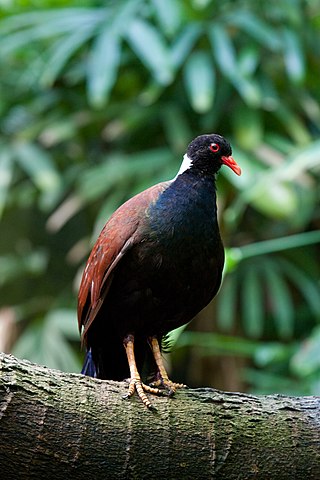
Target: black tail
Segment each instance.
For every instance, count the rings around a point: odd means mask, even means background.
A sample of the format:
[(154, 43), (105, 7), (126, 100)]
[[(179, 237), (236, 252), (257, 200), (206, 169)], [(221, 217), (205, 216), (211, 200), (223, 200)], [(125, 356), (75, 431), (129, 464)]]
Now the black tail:
[[(93, 338), (90, 339), (90, 332), (88, 332), (88, 337), (90, 348), (87, 352), (81, 373), (96, 378), (121, 381), (130, 377), (129, 367), (125, 350), (123, 343), (119, 338), (110, 338), (101, 345), (101, 339)], [(150, 347), (146, 339), (136, 339), (134, 346), (135, 357), (138, 370), (141, 375), (146, 378), (149, 374), (155, 372), (155, 365)]]
[(95, 365), (93, 360), (92, 355), (91, 349), (89, 349), (86, 353), (86, 354), (83, 366), (81, 372), (81, 374), (96, 378), (97, 377), (97, 373)]

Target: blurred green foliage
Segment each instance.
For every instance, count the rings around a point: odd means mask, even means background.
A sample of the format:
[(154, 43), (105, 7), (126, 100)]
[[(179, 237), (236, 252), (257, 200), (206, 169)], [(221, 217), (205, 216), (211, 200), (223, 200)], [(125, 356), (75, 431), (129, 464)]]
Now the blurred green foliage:
[[(187, 144), (197, 133), (220, 132), (231, 140), (235, 157), (244, 171), (241, 178), (223, 171), (218, 181), (220, 222), (223, 238), (228, 248), (224, 282), (214, 308), (205, 312), (205, 331), (195, 331), (193, 324), (172, 333), (176, 359), (181, 365), (191, 352), (199, 358), (220, 355), (244, 356), (247, 365), (242, 378), (249, 390), (264, 393), (277, 391), (298, 394), (320, 394), (320, 325), (319, 245), (320, 107), (319, 72), (320, 12), (316, 1), (194, 0), (49, 1), (8, 0), (0, 3), (0, 205), (1, 225), (0, 248), (0, 278), (3, 343), (10, 329), (15, 332), (11, 347), (15, 354), (53, 367), (74, 371), (80, 368), (75, 315), (76, 293), (80, 275), (91, 246), (104, 222), (120, 203), (153, 183), (174, 176)], [(215, 371), (207, 370), (203, 383), (215, 385)], [(12, 322), (6, 322), (8, 308), (14, 313)], [(185, 361), (184, 377), (188, 380)]]

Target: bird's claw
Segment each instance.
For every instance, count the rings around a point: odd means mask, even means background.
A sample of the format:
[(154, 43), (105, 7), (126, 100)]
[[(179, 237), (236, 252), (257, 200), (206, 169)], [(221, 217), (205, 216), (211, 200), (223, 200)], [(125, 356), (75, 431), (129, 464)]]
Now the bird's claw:
[(164, 394), (163, 390), (144, 384), (140, 379), (132, 378), (127, 381), (129, 381), (129, 388), (127, 394), (123, 395), (122, 399), (128, 399), (132, 397), (135, 392), (136, 392), (143, 403), (149, 410), (153, 411), (157, 411), (156, 407), (154, 407), (148, 398), (145, 392), (152, 394), (158, 395), (162, 395)]
[[(186, 385), (179, 383), (172, 382), (172, 381), (166, 378), (160, 378), (150, 384), (150, 386), (154, 388), (161, 387), (166, 390), (169, 397), (171, 397), (175, 394), (176, 390), (182, 388), (186, 388)], [(164, 390), (159, 390), (162, 391)]]

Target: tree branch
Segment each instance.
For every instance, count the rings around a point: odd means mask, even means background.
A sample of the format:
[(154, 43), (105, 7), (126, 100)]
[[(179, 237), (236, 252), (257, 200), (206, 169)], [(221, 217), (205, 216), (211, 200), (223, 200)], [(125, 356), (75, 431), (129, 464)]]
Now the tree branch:
[(259, 396), (222, 392), (209, 388), (178, 391), (175, 398), (153, 397), (152, 401), (158, 410), (157, 414), (147, 410), (136, 397), (126, 401), (121, 398), (128, 388), (125, 382), (102, 381), (75, 374), (67, 374), (19, 360), (10, 355), (0, 354), (0, 475), (7, 480), (20, 478), (29, 479), (92, 479), (97, 480), (142, 478), (191, 479), (269, 479), (320, 479), (320, 398), (310, 397)]

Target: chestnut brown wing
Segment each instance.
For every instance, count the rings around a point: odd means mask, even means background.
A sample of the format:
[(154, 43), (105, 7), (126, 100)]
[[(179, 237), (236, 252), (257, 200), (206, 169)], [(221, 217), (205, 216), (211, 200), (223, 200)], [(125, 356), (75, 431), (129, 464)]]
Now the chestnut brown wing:
[(78, 318), (79, 330), (83, 329), (82, 334), (82, 339), (85, 339), (87, 332), (100, 309), (108, 293), (112, 281), (114, 269), (130, 248), (141, 240), (143, 222), (144, 222), (148, 208), (168, 186), (171, 182), (163, 182), (148, 189), (133, 197), (116, 210), (104, 227), (99, 236), (91, 252), (84, 271), (81, 282), (78, 297)]

